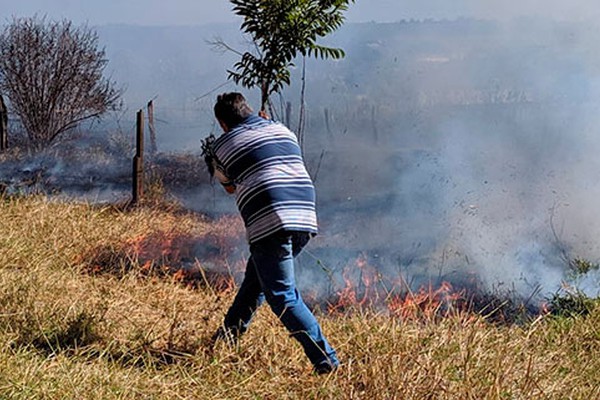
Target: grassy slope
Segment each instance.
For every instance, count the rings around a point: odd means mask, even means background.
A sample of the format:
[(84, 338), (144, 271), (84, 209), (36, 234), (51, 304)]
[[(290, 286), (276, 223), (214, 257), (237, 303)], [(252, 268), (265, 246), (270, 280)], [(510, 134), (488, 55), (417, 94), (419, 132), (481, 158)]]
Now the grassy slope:
[[(332, 398), (365, 399), (473, 399), (600, 398), (600, 309), (578, 319), (541, 318), (527, 327), (494, 326), (476, 317), (463, 316), (435, 322), (405, 322), (367, 311), (334, 316), (319, 315), (323, 328), (339, 352), (344, 365), (337, 373), (326, 377), (314, 377), (301, 351), (266, 308), (261, 309), (251, 330), (235, 349), (220, 345), (212, 349), (208, 342), (232, 298), (232, 290), (215, 290), (205, 284), (196, 289), (183, 285), (171, 275), (143, 273), (142, 265), (122, 247), (142, 236), (172, 232), (191, 237), (223, 231), (223, 227), (194, 215), (153, 208), (124, 212), (111, 207), (49, 202), (42, 198), (0, 199), (0, 398), (21, 399), (127, 399), (131, 398), (238, 399)], [(90, 273), (96, 262), (103, 261), (103, 273)]]

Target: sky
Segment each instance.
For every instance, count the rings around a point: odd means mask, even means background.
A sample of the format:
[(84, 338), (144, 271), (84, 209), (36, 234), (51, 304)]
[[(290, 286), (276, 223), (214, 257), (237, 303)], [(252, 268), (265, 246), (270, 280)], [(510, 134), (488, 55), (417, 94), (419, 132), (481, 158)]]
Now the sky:
[[(219, 22), (233, 22), (237, 20), (230, 10), (232, 5), (226, 0), (130, 0), (0, 0), (1, 17), (5, 21), (14, 16), (30, 16), (34, 14), (45, 15), (53, 19), (66, 18), (78, 23), (87, 23), (93, 26), (111, 24), (159, 25), (194, 25)], [(502, 19), (525, 16), (543, 16), (555, 19), (588, 19), (600, 17), (600, 8), (595, 0), (411, 0), (357, 0), (347, 14), (348, 22), (392, 22), (405, 19), (423, 19), (427, 18), (442, 19), (453, 19), (461, 17), (493, 19)]]

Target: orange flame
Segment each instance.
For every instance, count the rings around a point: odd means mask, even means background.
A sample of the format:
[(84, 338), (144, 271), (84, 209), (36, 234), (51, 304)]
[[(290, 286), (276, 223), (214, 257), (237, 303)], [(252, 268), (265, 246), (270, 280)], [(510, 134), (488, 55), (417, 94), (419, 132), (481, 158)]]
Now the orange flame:
[(442, 282), (438, 288), (434, 289), (431, 283), (429, 285), (420, 287), (417, 292), (409, 292), (405, 295), (396, 295), (391, 298), (388, 303), (388, 309), (392, 315), (407, 320), (423, 319), (427, 320), (431, 320), (438, 316), (448, 316), (451, 312), (456, 311), (456, 306), (460, 300), (464, 299), (464, 291), (455, 291), (450, 283), (446, 282)]
[[(354, 263), (346, 266), (342, 272), (343, 288), (336, 292), (336, 300), (328, 305), (329, 312), (333, 313), (351, 309), (370, 307), (378, 309), (386, 309), (392, 316), (407, 320), (430, 320), (439, 316), (447, 316), (453, 312), (465, 311), (465, 290), (456, 291), (449, 282), (443, 282), (436, 288), (430, 283), (421, 287), (415, 292), (409, 290), (405, 281), (400, 277), (394, 281), (384, 280), (377, 268), (369, 264), (367, 257), (363, 252)], [(358, 278), (352, 278), (353, 271), (355, 276), (358, 271)]]
[(344, 280), (345, 286), (337, 292), (337, 300), (334, 304), (329, 304), (329, 312), (342, 311), (350, 307), (359, 308), (372, 305), (374, 299), (378, 298), (376, 289), (376, 285), (380, 280), (379, 271), (368, 263), (366, 255), (363, 252), (356, 261), (355, 265), (359, 273), (358, 285), (355, 285), (351, 275), (353, 269), (346, 267), (342, 272), (342, 279)]

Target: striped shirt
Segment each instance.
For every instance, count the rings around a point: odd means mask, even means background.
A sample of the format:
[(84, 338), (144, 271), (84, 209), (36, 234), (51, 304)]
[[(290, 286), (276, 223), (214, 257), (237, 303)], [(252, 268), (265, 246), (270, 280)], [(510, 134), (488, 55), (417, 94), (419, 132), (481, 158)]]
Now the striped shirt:
[(306, 170), (295, 134), (283, 125), (252, 114), (240, 124), (221, 136), (215, 141), (213, 149), (219, 165), (227, 177), (236, 184), (236, 203), (245, 224), (248, 242), (252, 243), (281, 230), (317, 232), (317, 221), (315, 207), (315, 192), (313, 183)]

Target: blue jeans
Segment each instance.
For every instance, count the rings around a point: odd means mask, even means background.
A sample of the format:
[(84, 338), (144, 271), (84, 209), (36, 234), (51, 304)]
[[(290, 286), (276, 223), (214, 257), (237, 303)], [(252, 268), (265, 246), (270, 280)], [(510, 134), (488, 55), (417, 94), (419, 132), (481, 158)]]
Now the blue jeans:
[(255, 312), (265, 299), (273, 311), (294, 338), (300, 343), (309, 359), (314, 366), (329, 363), (336, 368), (339, 363), (335, 351), (326, 340), (316, 319), (304, 302), (296, 288), (294, 273), (294, 259), (308, 242), (310, 238), (310, 234), (306, 232), (287, 232), (283, 231), (260, 240), (250, 245), (250, 255), (247, 265), (244, 279), (232, 304), (225, 317), (224, 325), (225, 329), (236, 337), (242, 334), (247, 330)]

